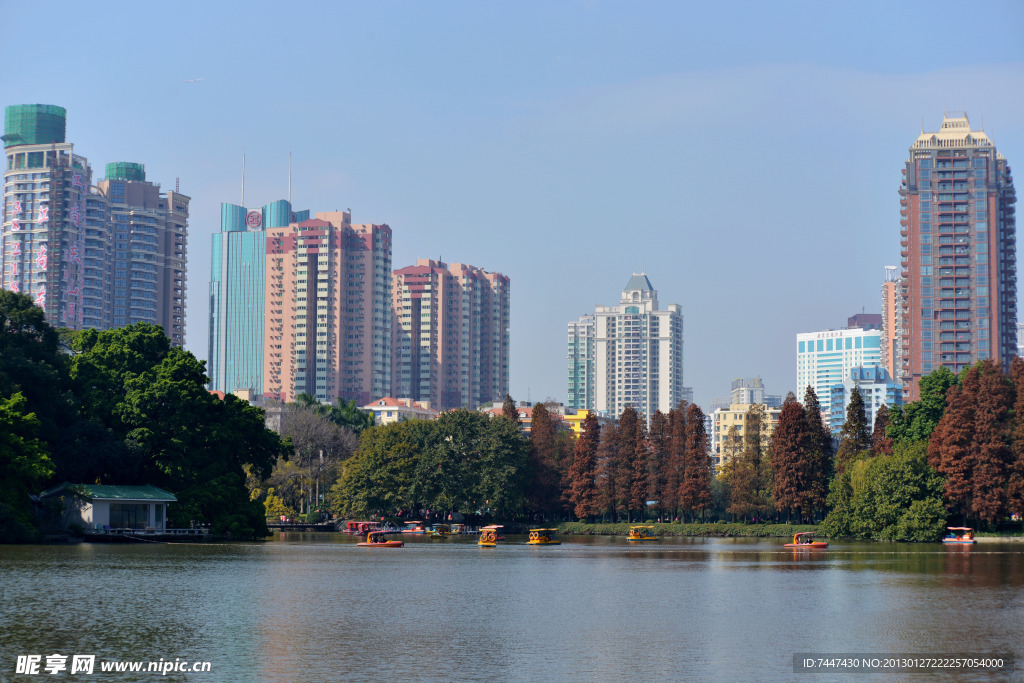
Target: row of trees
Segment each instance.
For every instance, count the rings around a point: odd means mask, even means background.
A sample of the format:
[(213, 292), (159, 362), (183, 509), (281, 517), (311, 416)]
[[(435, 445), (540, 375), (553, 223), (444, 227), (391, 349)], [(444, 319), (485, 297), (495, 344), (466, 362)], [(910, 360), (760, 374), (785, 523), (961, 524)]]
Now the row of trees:
[(274, 432), (265, 428), (263, 411), (231, 396), (221, 399), (207, 391), (204, 363), (182, 349), (172, 347), (161, 327), (141, 323), (110, 331), (59, 332), (46, 323), (44, 312), (23, 294), (0, 290), (0, 516), (0, 540), (27, 540), (35, 534), (28, 496), (56, 483), (151, 484), (174, 492), (179, 502), (168, 510), (170, 525), (210, 524), (214, 532), (249, 537), (266, 534), (263, 505), (251, 499), (245, 484), (247, 473), (266, 479), (278, 459), (287, 455), (290, 447)]

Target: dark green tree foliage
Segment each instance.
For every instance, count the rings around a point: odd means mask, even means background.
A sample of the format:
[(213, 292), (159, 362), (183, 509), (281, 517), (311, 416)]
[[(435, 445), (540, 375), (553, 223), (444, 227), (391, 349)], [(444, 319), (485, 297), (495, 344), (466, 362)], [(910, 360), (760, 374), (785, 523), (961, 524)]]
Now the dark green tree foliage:
[(713, 465), (710, 454), (710, 448), (705, 426), (705, 415), (698, 405), (690, 404), (687, 410), (686, 421), (686, 449), (684, 457), (683, 475), (679, 491), (680, 507), (689, 512), (691, 520), (695, 520), (697, 513), (703, 514), (711, 505), (711, 481), (713, 477)]
[(513, 421), (517, 424), (521, 424), (518, 410), (516, 406), (515, 402), (509, 394), (506, 394), (502, 409), (502, 416)]
[(44, 311), (35, 305), (29, 296), (0, 289), (0, 398), (10, 398), (20, 392), (25, 399), (24, 412), (34, 414), (39, 423), (38, 436), (54, 459), (67, 460), (75, 417), (74, 398), (68, 390), (67, 369), (67, 358), (60, 350), (58, 333), (46, 323)]
[(849, 537), (891, 541), (936, 541), (942, 536), (946, 522), (946, 513), (941, 500), (942, 477), (926, 463), (926, 443), (901, 442), (896, 445), (893, 456), (881, 456), (852, 462), (836, 479), (842, 480), (851, 493), (828, 514), (822, 525), (823, 531), (831, 538)]
[(413, 420), (365, 430), (356, 453), (345, 464), (343, 474), (332, 489), (333, 511), (343, 516), (391, 515), (403, 510), (447, 510), (465, 513), (488, 512), (497, 516), (507, 516), (519, 511), (525, 503), (526, 474), (529, 443), (512, 420), (490, 418), (476, 411), (457, 410), (444, 413), (437, 421)]
[(311, 394), (304, 392), (297, 396), (294, 405), (311, 409), (317, 414), (323, 417), (339, 427), (350, 430), (356, 434), (374, 425), (374, 417), (372, 413), (359, 409), (354, 399), (347, 401), (340, 397), (336, 399), (335, 404), (331, 405), (322, 403)]
[(895, 443), (902, 442), (927, 441), (938, 424), (946, 408), (946, 394), (949, 388), (957, 384), (958, 378), (947, 368), (941, 367), (919, 380), (920, 400), (906, 405), (894, 407), (890, 412), (890, 425), (888, 435)]
[(30, 540), (34, 534), (29, 505), (30, 495), (41, 491), (44, 483), (54, 472), (45, 445), (37, 436), (41, 424), (33, 413), (27, 411), (27, 399), (19, 392), (8, 398), (0, 398), (0, 542), (24, 542)]
[(1010, 377), (1015, 389), (1015, 399), (1012, 423), (1013, 434), (1011, 463), (1009, 469), (1007, 492), (1007, 505), (1010, 511), (1019, 514), (1024, 513), (1024, 361), (1019, 357), (1015, 357), (1011, 363), (1010, 370)]
[(223, 400), (205, 390), (204, 364), (184, 350), (170, 347), (161, 327), (141, 323), (106, 332), (86, 331), (79, 334), (74, 343), (80, 353), (73, 358), (72, 377), (82, 404), (82, 417), (107, 433), (105, 442), (120, 445), (115, 460), (102, 453), (82, 452), (91, 480), (115, 484), (152, 484), (174, 492), (179, 502), (169, 508), (169, 524), (186, 526), (191, 522), (208, 522), (214, 532), (244, 537), (262, 536), (267, 533), (262, 503), (250, 500), (245, 484), (247, 468), (265, 480), (277, 459), (289, 451), (274, 432), (265, 429), (263, 412), (230, 395)]
[(864, 401), (856, 385), (852, 390), (850, 401), (847, 407), (846, 418), (840, 434), (840, 445), (836, 455), (836, 471), (841, 473), (851, 462), (869, 451), (872, 441), (865, 412)]
[(816, 509), (824, 511), (829, 485), (833, 472), (832, 439), (831, 434), (822, 417), (820, 404), (813, 388), (809, 386), (805, 390), (804, 407), (806, 426), (806, 458), (809, 466), (806, 488), (801, 497), (800, 507), (811, 517)]
[(790, 512), (799, 506), (807, 489), (809, 466), (806, 456), (806, 418), (803, 408), (790, 391), (785, 400), (781, 411), (778, 425), (772, 435), (771, 448), (771, 464), (773, 475), (773, 497), (778, 510)]
[(889, 410), (887, 405), (883, 403), (877, 410), (875, 422), (872, 435), (872, 444), (871, 448), (873, 455), (891, 455), (893, 452), (893, 440), (886, 434), (890, 423)]
[(558, 466), (558, 449), (556, 435), (557, 427), (544, 403), (538, 403), (533, 407), (530, 436), (528, 499), (532, 509), (550, 514), (559, 506), (560, 480)]
[(573, 506), (573, 513), (580, 519), (589, 518), (599, 513), (599, 505), (597, 483), (597, 458), (601, 429), (597, 419), (593, 412), (589, 412), (582, 425), (582, 433), (575, 445), (574, 455), (570, 475), (570, 501)]

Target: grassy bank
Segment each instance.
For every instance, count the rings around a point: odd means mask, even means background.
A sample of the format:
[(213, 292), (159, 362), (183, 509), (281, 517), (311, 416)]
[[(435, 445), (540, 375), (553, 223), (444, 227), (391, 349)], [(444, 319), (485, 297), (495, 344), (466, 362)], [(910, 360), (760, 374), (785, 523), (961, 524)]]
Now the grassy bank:
[[(761, 524), (721, 523), (661, 523), (654, 525), (653, 534), (660, 536), (723, 537), (770, 537), (791, 538), (796, 532), (817, 531), (817, 525)], [(612, 523), (590, 524), (578, 522), (574, 523), (564, 523), (559, 526), (559, 533), (566, 535), (626, 535), (631, 525), (626, 523)]]

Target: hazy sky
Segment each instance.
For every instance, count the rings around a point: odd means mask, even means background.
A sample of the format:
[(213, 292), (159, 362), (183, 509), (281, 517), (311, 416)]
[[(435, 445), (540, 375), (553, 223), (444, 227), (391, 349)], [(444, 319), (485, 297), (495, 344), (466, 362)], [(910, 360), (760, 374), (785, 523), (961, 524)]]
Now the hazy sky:
[(68, 140), (90, 160), (97, 180), (110, 160), (144, 162), (148, 179), (191, 195), (186, 347), (206, 358), (210, 235), (218, 229), (220, 202), (240, 203), (242, 154), (246, 155), (245, 203), (253, 208), (286, 196), (288, 153), (293, 153), (293, 205), (315, 211), (351, 208), (354, 222), (389, 223), (394, 233), (394, 268), (428, 257), (471, 264), (512, 277), (511, 393), (516, 399), (566, 398), (566, 323), (600, 304), (614, 304), (633, 271), (645, 270), (663, 302), (682, 304), (685, 330), (684, 378), (700, 404), (727, 393), (731, 379), (761, 374), (771, 394), (795, 390), (795, 334), (844, 325), (856, 311), (879, 312), (884, 265), (898, 263), (900, 171), (919, 129), (937, 130), (944, 110), (966, 110), (1013, 165), (1024, 162), (1024, 2), (382, 2), (31, 2), (5, 3), (0, 59), (0, 104), (49, 103), (68, 109)]

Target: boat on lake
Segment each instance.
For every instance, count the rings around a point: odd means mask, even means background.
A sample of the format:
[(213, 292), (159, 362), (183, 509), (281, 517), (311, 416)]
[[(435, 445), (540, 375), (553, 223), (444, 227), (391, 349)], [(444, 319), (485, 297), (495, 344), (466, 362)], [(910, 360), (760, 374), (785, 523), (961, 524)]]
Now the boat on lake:
[(956, 545), (971, 545), (976, 543), (974, 535), (973, 529), (966, 527), (946, 527), (949, 532), (942, 540), (943, 544)]
[(373, 531), (380, 530), (381, 526), (380, 522), (370, 521), (348, 521), (343, 532), (347, 534), (363, 535)]
[(656, 528), (652, 525), (636, 525), (630, 527), (626, 540), (631, 542), (638, 541), (655, 541), (659, 540), (659, 537), (651, 534), (648, 530)]
[(401, 533), (416, 534), (426, 534), (426, 529), (423, 521), (408, 521), (403, 524), (405, 525), (401, 532)]
[(503, 525), (489, 525), (491, 526), (486, 526), (481, 529), (478, 541), (478, 546), (483, 547), (496, 547), (499, 540), (503, 540), (504, 537), (500, 535), (499, 529), (501, 529)]
[(794, 534), (792, 543), (785, 544), (784, 547), (791, 548), (824, 549), (829, 545), (824, 541), (814, 541), (813, 536), (814, 532), (799, 532)]
[(442, 539), (446, 538), (452, 534), (451, 527), (447, 524), (434, 524), (430, 534), (430, 538), (438, 539)]
[(533, 545), (558, 545), (561, 543), (553, 536), (557, 533), (557, 529), (530, 529), (528, 544)]
[(404, 541), (398, 540), (391, 540), (387, 539), (387, 534), (392, 532), (382, 531), (372, 531), (368, 533), (366, 541), (357, 543), (357, 546), (366, 547), (383, 548), (404, 547)]

